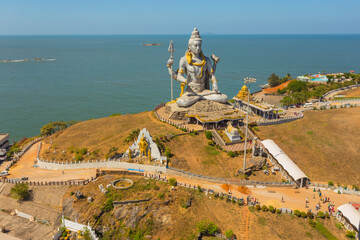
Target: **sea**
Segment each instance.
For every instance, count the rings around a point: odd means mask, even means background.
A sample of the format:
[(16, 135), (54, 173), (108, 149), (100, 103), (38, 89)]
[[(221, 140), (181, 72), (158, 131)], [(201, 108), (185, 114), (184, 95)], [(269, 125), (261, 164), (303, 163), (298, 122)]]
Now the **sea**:
[[(156, 105), (170, 101), (170, 80), (166, 65), (170, 55), (168, 48), (171, 39), (174, 44), (174, 71), (178, 66), (178, 61), (186, 51), (189, 35), (127, 35), (85, 36), (0, 36), (0, 60), (13, 60), (30, 59), (22, 62), (0, 62), (0, 133), (10, 133), (11, 140), (17, 141), (22, 138), (38, 135), (42, 126), (50, 122), (62, 120), (67, 121), (74, 120), (81, 121), (90, 119), (106, 117), (114, 113), (129, 114), (152, 110)], [(305, 74), (355, 71), (360, 73), (360, 35), (202, 35), (203, 42), (202, 47), (205, 57), (214, 54), (220, 58), (216, 71), (220, 91), (232, 98), (242, 88), (245, 76), (257, 79), (250, 87), (251, 92), (261, 90), (260, 85), (266, 84), (269, 76), (273, 73), (283, 77), (288, 73), (294, 77)], [(174, 81), (174, 97), (178, 96), (180, 92), (179, 84)], [(142, 46), (147, 43), (158, 43), (162, 46)]]

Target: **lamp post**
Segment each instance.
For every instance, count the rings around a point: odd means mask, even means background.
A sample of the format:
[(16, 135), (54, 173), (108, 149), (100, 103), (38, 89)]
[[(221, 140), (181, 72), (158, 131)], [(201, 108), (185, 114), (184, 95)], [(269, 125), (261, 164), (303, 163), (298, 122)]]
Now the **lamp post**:
[(246, 124), (245, 137), (245, 143), (244, 154), (243, 171), (245, 175), (246, 163), (246, 158), (247, 144), (248, 126), (249, 107), (250, 95), (250, 83), (255, 83), (257, 79), (253, 78), (246, 77), (244, 80), (244, 84), (249, 83), (248, 91), (248, 95), (247, 112)]

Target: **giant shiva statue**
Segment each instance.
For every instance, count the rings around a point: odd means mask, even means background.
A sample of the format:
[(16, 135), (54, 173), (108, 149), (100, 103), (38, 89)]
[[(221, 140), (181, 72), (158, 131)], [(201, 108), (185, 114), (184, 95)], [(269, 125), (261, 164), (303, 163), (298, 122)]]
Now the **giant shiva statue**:
[[(214, 62), (212, 66), (210, 58), (204, 56), (201, 48), (202, 42), (198, 29), (194, 28), (191, 37), (190, 37), (187, 50), (184, 56), (180, 59), (179, 68), (176, 72), (172, 70), (173, 59), (172, 57), (168, 60), (167, 65), (169, 73), (173, 78), (181, 83), (181, 92), (180, 97), (175, 101), (179, 107), (187, 107), (202, 99), (216, 101), (216, 102), (225, 103), (228, 99), (226, 95), (219, 92), (216, 78), (214, 74), (216, 69), (216, 65), (219, 60), (219, 58), (214, 55), (210, 56)], [(211, 81), (212, 88), (210, 91), (210, 82)], [(185, 92), (184, 91), (185, 84), (187, 86)]]

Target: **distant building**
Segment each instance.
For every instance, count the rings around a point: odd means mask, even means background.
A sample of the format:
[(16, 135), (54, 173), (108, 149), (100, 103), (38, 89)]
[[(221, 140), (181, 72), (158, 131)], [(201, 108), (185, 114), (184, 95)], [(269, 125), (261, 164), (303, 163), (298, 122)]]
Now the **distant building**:
[(5, 160), (6, 159), (6, 155), (9, 149), (9, 134), (4, 134), (0, 133), (0, 162)]
[(297, 80), (306, 82), (310, 82), (310, 78), (307, 76), (299, 76), (298, 75)]

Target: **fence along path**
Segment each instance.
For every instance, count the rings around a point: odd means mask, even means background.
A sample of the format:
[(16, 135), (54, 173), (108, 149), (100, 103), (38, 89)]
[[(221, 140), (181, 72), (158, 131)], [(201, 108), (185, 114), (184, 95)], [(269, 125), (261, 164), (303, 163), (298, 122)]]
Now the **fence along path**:
[(253, 185), (260, 185), (276, 187), (290, 187), (294, 186), (294, 183), (290, 183), (270, 182), (250, 181), (248, 180), (236, 180), (224, 178), (219, 178), (206, 176), (193, 173), (169, 167), (168, 166), (166, 174), (169, 174), (191, 178), (195, 178), (206, 181), (218, 183), (222, 183), (236, 185), (240, 186)]

